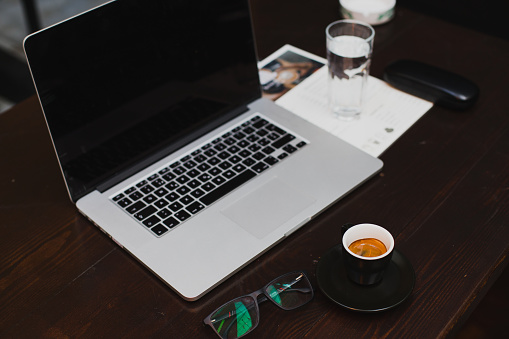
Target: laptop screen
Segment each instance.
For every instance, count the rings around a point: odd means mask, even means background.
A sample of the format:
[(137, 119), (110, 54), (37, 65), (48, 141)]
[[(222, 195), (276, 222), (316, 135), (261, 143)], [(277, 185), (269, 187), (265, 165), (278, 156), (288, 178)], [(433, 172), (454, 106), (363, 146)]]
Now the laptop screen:
[[(247, 104), (260, 96), (260, 90), (248, 0), (116, 0), (32, 35), (25, 40), (25, 50), (34, 81), (67, 185), (74, 201), (97, 187), (101, 183), (114, 177), (131, 174), (126, 168), (135, 169), (157, 160), (238, 114)], [(152, 155), (150, 160), (141, 161)]]

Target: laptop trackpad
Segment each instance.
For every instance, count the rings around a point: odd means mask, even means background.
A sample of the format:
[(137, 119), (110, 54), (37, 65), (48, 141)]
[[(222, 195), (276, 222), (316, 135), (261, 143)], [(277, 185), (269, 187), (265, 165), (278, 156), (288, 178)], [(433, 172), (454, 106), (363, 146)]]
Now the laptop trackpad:
[(261, 239), (281, 225), (286, 222), (307, 207), (315, 202), (315, 199), (290, 187), (276, 178), (274, 178), (255, 190), (221, 211), (226, 216), (254, 236)]

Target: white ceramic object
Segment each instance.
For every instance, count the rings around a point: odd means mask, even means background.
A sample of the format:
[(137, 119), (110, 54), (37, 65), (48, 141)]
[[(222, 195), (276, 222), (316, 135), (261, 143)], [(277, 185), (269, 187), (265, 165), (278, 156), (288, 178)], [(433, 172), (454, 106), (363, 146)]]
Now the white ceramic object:
[(372, 25), (377, 25), (382, 24), (392, 19), (394, 15), (396, 0), (339, 0), (342, 16), (346, 19), (353, 19), (365, 22)]

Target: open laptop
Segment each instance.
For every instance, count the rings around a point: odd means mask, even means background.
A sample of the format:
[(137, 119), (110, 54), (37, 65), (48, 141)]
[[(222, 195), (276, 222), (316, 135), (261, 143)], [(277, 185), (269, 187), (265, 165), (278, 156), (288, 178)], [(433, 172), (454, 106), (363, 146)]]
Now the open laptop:
[(70, 197), (83, 214), (186, 300), (196, 300), (290, 234), (380, 170), (383, 163), (261, 97), (256, 56), (248, 0), (119, 0), (110, 2), (28, 36), (24, 43), (25, 52)]

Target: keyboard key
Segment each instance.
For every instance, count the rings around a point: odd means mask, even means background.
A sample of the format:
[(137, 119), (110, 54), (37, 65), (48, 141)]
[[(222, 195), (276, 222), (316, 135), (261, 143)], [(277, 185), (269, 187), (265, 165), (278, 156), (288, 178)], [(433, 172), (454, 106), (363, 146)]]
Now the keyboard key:
[(157, 188), (162, 186), (167, 183), (166, 182), (166, 181), (160, 178), (156, 179), (152, 181), (152, 185)]
[(268, 124), (268, 120), (267, 122), (265, 119), (261, 119), (259, 120), (254, 123), (253, 122), (253, 127), (256, 127), (254, 128), (259, 129), (263, 127)]
[(251, 167), (255, 172), (260, 173), (269, 168), (270, 167), (266, 164), (262, 162), (260, 162), (255, 165)]
[(190, 180), (190, 178), (188, 176), (184, 175), (181, 176), (176, 179), (177, 183), (184, 184)]
[(162, 198), (162, 199), (157, 200), (154, 204), (157, 208), (161, 209), (169, 204), (170, 203), (166, 200)]
[(220, 151), (224, 151), (222, 150), (226, 149), (227, 146), (226, 145), (222, 143), (219, 143), (215, 145), (214, 148), (215, 150)]
[(231, 167), (232, 166), (231, 163), (227, 162), (229, 161), (225, 161), (221, 163), (217, 166), (219, 167), (224, 170), (225, 170)]
[(175, 202), (171, 204), (170, 203), (169, 208), (174, 212), (175, 212), (183, 208), (183, 205), (178, 202)]
[(251, 127), (246, 127), (242, 132), (247, 135), (252, 134), (250, 133), (256, 132), (254, 131), (256, 130)]
[(271, 144), (271, 146), (277, 149), (278, 148), (282, 147), (291, 141), (295, 139), (295, 136), (294, 136), (290, 134), (286, 134), (286, 135)]
[(235, 172), (231, 170), (226, 170), (228, 171), (223, 172), (223, 176), (227, 179), (229, 179), (236, 175), (236, 173)]
[(217, 157), (212, 157), (214, 158), (210, 158), (207, 162), (211, 165), (213, 166), (216, 165), (221, 162)]
[(128, 195), (134, 192), (135, 190), (136, 192), (136, 187), (131, 187), (127, 189), (123, 192)]
[(154, 188), (150, 185), (146, 185), (144, 186), (139, 190), (142, 191), (144, 194), (148, 194), (154, 191)]
[(209, 174), (213, 176), (216, 176), (222, 172), (219, 168), (215, 167), (208, 171)]
[(187, 175), (192, 178), (193, 178), (199, 175), (200, 173), (200, 171), (196, 169), (191, 169), (193, 170), (188, 171), (186, 175)]
[(189, 182), (188, 183), (187, 185), (192, 189), (193, 189), (201, 185), (201, 182), (197, 181), (199, 180), (194, 179)]
[(207, 157), (204, 157), (206, 156), (199, 154), (201, 155), (199, 155), (195, 157), (194, 158), (193, 160), (198, 163), (201, 163), (207, 159)]
[(161, 197), (165, 195), (170, 192), (166, 189), (164, 188), (160, 188), (154, 191), (154, 193), (159, 197)]
[(217, 185), (220, 185), (224, 183), (225, 181), (226, 183), (226, 178), (225, 180), (222, 176), (218, 176), (213, 179), (212, 180), (213, 183)]
[(233, 154), (239, 152), (241, 150), (237, 145), (236, 147), (235, 145), (230, 147), (226, 150), (229, 152)]
[(170, 181), (176, 178), (176, 175), (172, 173), (167, 173), (162, 176), (163, 179), (169, 182)]
[(234, 164), (235, 164), (241, 161), (242, 159), (242, 158), (236, 155), (235, 155), (231, 157), (227, 160), (229, 161)]
[(163, 175), (171, 170), (170, 169), (169, 167), (168, 167), (166, 167), (162, 169), (158, 172), (158, 174)]
[(231, 180), (218, 187), (200, 199), (201, 202), (206, 205), (210, 205), (211, 204), (220, 198), (232, 191), (246, 182), (250, 179), (256, 176), (256, 175), (253, 171), (247, 170), (235, 177)]
[(269, 146), (266, 147), (261, 150), (266, 154), (270, 154), (276, 150), (273, 147)]
[(139, 220), (141, 221), (145, 219), (155, 213), (157, 210), (155, 207), (150, 205), (142, 210), (134, 214), (134, 217)]
[(147, 178), (149, 181), (152, 181), (160, 177), (159, 176), (156, 172), (155, 174), (153, 174)]
[(161, 219), (154, 215), (146, 219), (142, 222), (145, 226), (149, 227), (149, 228), (154, 226), (161, 221)]
[(163, 219), (164, 219), (172, 215), (171, 211), (166, 208), (164, 208), (158, 212), (157, 211), (157, 215)]
[(156, 201), (158, 199), (152, 194), (150, 194), (146, 196), (142, 200), (148, 204), (150, 204)]
[(232, 138), (228, 138), (224, 140), (224, 143), (229, 146), (230, 146), (236, 143), (236, 140)]
[(137, 191), (134, 191), (136, 192), (130, 194), (129, 197), (131, 200), (136, 201), (142, 198), (143, 196), (143, 194)]
[(245, 170), (247, 168), (241, 164), (236, 164), (238, 165), (233, 166), (233, 170), (237, 172), (238, 173), (239, 173)]
[(290, 154), (287, 153), (282, 153), (276, 157), (280, 160), (284, 159), (285, 158)]
[(283, 135), (287, 133), (282, 129), (272, 124), (268, 124), (270, 125), (265, 126), (266, 129), (270, 131), (277, 132), (278, 134)]
[(176, 200), (181, 196), (175, 192), (170, 192), (169, 194), (164, 197), (169, 201), (172, 202)]
[(211, 183), (207, 183), (203, 185), (202, 184), (201, 188), (206, 191), (208, 191), (206, 192), (210, 191), (215, 188), (215, 187), (216, 186)]
[(212, 178), (211, 175), (210, 175), (206, 173), (205, 173), (201, 175), (197, 178), (202, 182), (205, 182), (211, 179)]
[(184, 167), (180, 166), (176, 167), (173, 171), (174, 174), (176, 175), (180, 175), (186, 172), (186, 169)]
[(176, 182), (174, 181), (171, 182), (164, 186), (171, 191), (176, 189), (177, 188), (181, 186)]
[(160, 224), (158, 224), (158, 225), (150, 229), (152, 232), (159, 236), (160, 236), (167, 232), (168, 230), (169, 229)]
[(269, 132), (264, 129), (261, 129), (257, 131), (256, 134), (262, 137), (263, 137), (269, 133)]
[(252, 151), (252, 152), (256, 152), (260, 150), (262, 147), (260, 145), (256, 144), (253, 144), (249, 146), (248, 149)]
[(244, 150), (241, 151), (241, 153), (240, 151), (238, 155), (243, 158), (245, 159), (245, 158), (249, 157), (252, 153), (246, 149)]
[(193, 199), (190, 195), (186, 195), (182, 197), (179, 201), (184, 205), (188, 205), (194, 201), (194, 197)]
[(234, 137), (235, 138), (238, 140), (240, 140), (246, 137), (246, 134), (242, 133), (243, 132), (239, 132), (235, 134)]
[(266, 157), (263, 161), (267, 163), (267, 164), (272, 166), (273, 165), (280, 161), (275, 158), (271, 156), (267, 156), (269, 157)]
[(273, 133), (270, 133), (266, 136), (269, 140), (274, 141), (279, 138), (280, 138), (280, 135), (276, 133), (272, 132)]
[(119, 206), (123, 207), (124, 208), (130, 205), (132, 202), (129, 198), (125, 198), (117, 202)]
[(114, 201), (115, 201), (115, 202), (120, 200), (125, 197), (125, 195), (121, 193), (111, 199)]
[(170, 229), (178, 225), (179, 223), (179, 221), (173, 217), (170, 217), (163, 221), (163, 224), (170, 228)]
[(216, 156), (222, 160), (224, 160), (230, 157), (231, 154), (225, 151), (224, 151), (220, 153)]
[(242, 148), (245, 148), (249, 146), (250, 144), (250, 142), (246, 140), (242, 140), (240, 141), (239, 141), (237, 145)]
[(241, 162), (245, 165), (250, 167), (251, 166), (257, 162), (251, 158), (248, 158), (246, 159)]
[(186, 186), (182, 186), (180, 187), (175, 191), (177, 192), (181, 195), (184, 195), (190, 192), (192, 190), (188, 187)]
[(210, 149), (205, 152), (203, 153), (206, 155), (210, 157), (211, 157), (217, 154), (217, 150), (216, 152), (214, 149)]
[(206, 163), (201, 163), (203, 164), (200, 164), (197, 168), (201, 171), (203, 172), (208, 170), (212, 167), (210, 165)]
[(255, 134), (253, 134), (249, 136), (245, 139), (251, 142), (255, 142), (261, 138)]
[(137, 184), (136, 183), (136, 187), (140, 188), (141, 187), (147, 184), (148, 182), (147, 180), (143, 180)]
[(194, 202), (194, 203), (186, 207), (186, 210), (193, 214), (195, 214), (204, 208), (206, 207), (202, 204), (198, 202)]
[(263, 159), (264, 157), (265, 159), (265, 155), (263, 153), (259, 152), (256, 153), (251, 156), (256, 160), (258, 160), (258, 161)]
[(147, 206), (144, 202), (140, 201), (137, 202), (131, 205), (126, 208), (126, 211), (132, 214), (134, 214), (138, 212)]
[(184, 221), (190, 217), (191, 217), (191, 214), (190, 214), (186, 211), (183, 210), (175, 214), (175, 218), (176, 218), (182, 222), (183, 221)]
[(292, 153), (296, 151), (298, 149), (293, 146), (289, 144), (285, 146), (284, 145), (283, 150), (286, 151), (288, 153)]
[(192, 190), (191, 194), (193, 197), (198, 198), (202, 197), (205, 193), (204, 191), (200, 189), (197, 189), (193, 191)]

